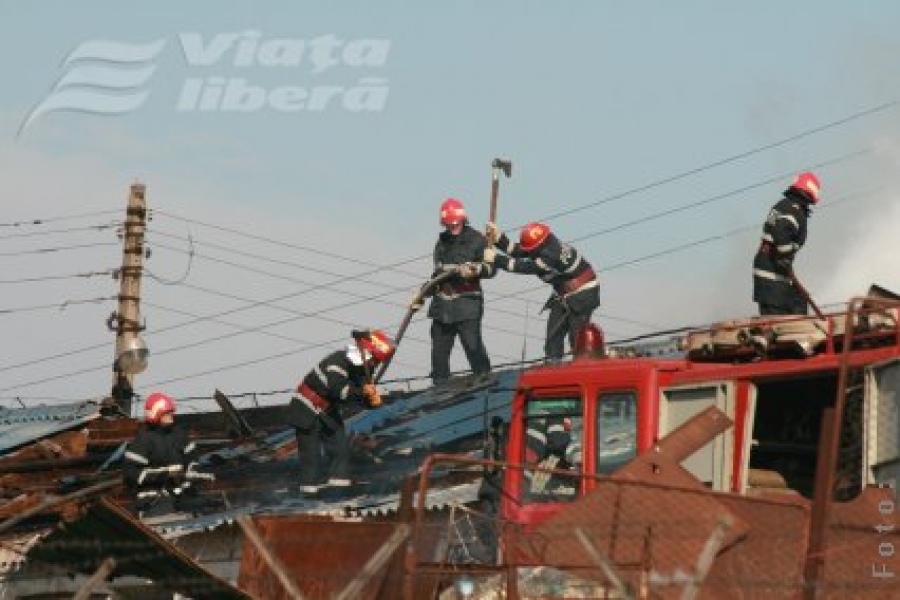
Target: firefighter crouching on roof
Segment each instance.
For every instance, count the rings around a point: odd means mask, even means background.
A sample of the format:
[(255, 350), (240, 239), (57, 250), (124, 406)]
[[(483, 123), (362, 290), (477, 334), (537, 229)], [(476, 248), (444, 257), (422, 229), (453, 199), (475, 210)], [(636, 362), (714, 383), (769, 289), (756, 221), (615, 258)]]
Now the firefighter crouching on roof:
[(484, 254), (484, 261), (506, 271), (523, 274), (534, 274), (553, 287), (553, 293), (545, 306), (550, 308), (544, 349), (546, 360), (553, 362), (561, 360), (564, 353), (564, 340), (568, 336), (570, 346), (574, 348), (575, 338), (580, 328), (590, 321), (592, 313), (600, 304), (598, 279), (592, 267), (575, 248), (560, 241), (544, 223), (530, 223), (522, 229), (519, 244), (513, 244), (505, 234), (500, 233), (495, 223), (488, 223), (488, 235), (497, 241), (496, 246), (502, 254), (489, 247)]
[(128, 446), (124, 456), (123, 472), (126, 486), (134, 492), (138, 500), (137, 507), (141, 509), (155, 505), (165, 498), (171, 499), (176, 509), (180, 500), (184, 500), (193, 490), (192, 486), (199, 480), (214, 480), (211, 474), (198, 471), (196, 462), (192, 462), (196, 447), (185, 430), (174, 423), (175, 401), (169, 395), (156, 391), (147, 397), (145, 404), (145, 422), (135, 438)]
[[(491, 364), (482, 337), (483, 297), (480, 280), (495, 275), (494, 267), (482, 262), (487, 243), (485, 236), (468, 225), (468, 220), (464, 205), (457, 199), (449, 198), (440, 206), (440, 223), (445, 229), (439, 236), (433, 253), (434, 269), (433, 277), (447, 271), (454, 271), (453, 275), (443, 282), (434, 293), (427, 316), (432, 319), (431, 333), (432, 345), (432, 379), (435, 385), (443, 384), (448, 380), (450, 373), (450, 357), (457, 334), (474, 375), (483, 375), (491, 372)], [(421, 297), (417, 291), (409, 308), (415, 310), (421, 307)]]
[[(354, 341), (344, 350), (335, 351), (324, 358), (304, 377), (288, 407), (287, 421), (295, 428), (300, 466), (300, 491), (305, 494), (315, 494), (324, 486), (346, 488), (353, 484), (349, 475), (350, 448), (340, 409), (342, 404), (357, 401), (370, 408), (381, 405), (381, 398), (370, 378), (373, 369), (395, 352), (395, 345), (383, 331), (353, 331)], [(330, 464), (322, 464), (323, 450)]]
[(820, 198), (818, 178), (812, 172), (805, 172), (798, 175), (792, 184), (784, 193), (784, 197), (771, 208), (764, 224), (761, 243), (753, 263), (753, 300), (759, 304), (760, 315), (805, 315), (808, 311), (807, 300), (794, 284), (792, 278), (794, 258), (807, 239), (807, 222), (812, 207)]

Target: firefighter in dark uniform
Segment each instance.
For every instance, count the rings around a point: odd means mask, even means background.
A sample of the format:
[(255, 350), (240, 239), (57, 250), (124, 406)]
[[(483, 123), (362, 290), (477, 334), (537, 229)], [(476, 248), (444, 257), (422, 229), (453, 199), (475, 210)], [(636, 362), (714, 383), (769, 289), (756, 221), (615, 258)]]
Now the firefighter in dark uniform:
[[(382, 402), (375, 385), (370, 382), (370, 376), (376, 366), (388, 358), (396, 348), (388, 336), (381, 331), (353, 331), (354, 341), (344, 350), (335, 351), (324, 358), (305, 376), (289, 406), (287, 420), (295, 428), (300, 466), (300, 492), (313, 495), (324, 486), (347, 487), (352, 484), (349, 474), (350, 449), (340, 409), (342, 404), (359, 401), (369, 408), (380, 406)], [(323, 450), (330, 464), (323, 464)]]
[(139, 509), (155, 505), (164, 498), (169, 498), (177, 505), (178, 501), (188, 496), (196, 480), (212, 480), (212, 474), (198, 472), (193, 461), (195, 446), (184, 429), (174, 424), (175, 402), (168, 394), (156, 392), (149, 395), (145, 403), (145, 423), (134, 440), (130, 442), (124, 455), (123, 473), (126, 486), (135, 493)]
[(784, 197), (772, 207), (764, 224), (761, 243), (753, 263), (753, 274), (754, 278), (753, 299), (759, 306), (760, 315), (806, 315), (808, 310), (807, 301), (794, 284), (792, 278), (793, 261), (797, 253), (804, 244), (807, 236), (807, 222), (812, 206), (819, 201), (819, 180), (812, 172), (805, 172), (798, 175), (792, 184), (784, 193)]
[(519, 244), (513, 244), (505, 234), (500, 233), (494, 223), (488, 223), (488, 235), (497, 240), (496, 246), (502, 253), (489, 249), (485, 252), (484, 261), (506, 271), (524, 274), (534, 274), (553, 287), (553, 293), (544, 308), (550, 308), (544, 350), (546, 359), (551, 363), (561, 360), (564, 353), (564, 341), (567, 336), (573, 349), (578, 330), (590, 321), (592, 313), (600, 305), (598, 278), (592, 267), (575, 248), (560, 241), (544, 223), (530, 223), (522, 229)]
[[(435, 289), (427, 316), (432, 319), (431, 333), (432, 345), (432, 379), (435, 385), (445, 384), (450, 374), (450, 357), (456, 336), (459, 337), (472, 371), (476, 376), (490, 373), (491, 365), (483, 340), (481, 328), (484, 304), (480, 280), (495, 275), (493, 267), (482, 262), (487, 243), (485, 236), (468, 225), (465, 208), (459, 200), (450, 197), (440, 207), (440, 223), (446, 228), (439, 237), (434, 250), (434, 277), (449, 269), (456, 273)], [(418, 293), (409, 308), (416, 310), (422, 305)]]
[[(571, 430), (572, 426), (571, 418), (557, 415), (552, 416), (531, 418), (527, 421), (525, 463), (551, 469), (566, 470), (571, 468), (568, 460), (568, 451), (572, 438)], [(548, 487), (553, 488), (564, 481), (557, 476), (545, 472), (525, 470), (524, 474), (529, 483), (529, 493), (539, 495), (544, 494)]]

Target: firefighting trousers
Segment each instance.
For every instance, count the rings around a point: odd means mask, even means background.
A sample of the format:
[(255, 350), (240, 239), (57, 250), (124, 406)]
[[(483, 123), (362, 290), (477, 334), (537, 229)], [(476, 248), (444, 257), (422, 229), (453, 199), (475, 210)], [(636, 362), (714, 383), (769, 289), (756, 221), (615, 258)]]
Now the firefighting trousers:
[[(344, 479), (349, 478), (349, 462), (350, 456), (349, 441), (344, 429), (342, 420), (338, 411), (330, 410), (322, 416), (316, 414), (308, 421), (311, 425), (301, 428), (295, 427), (298, 450), (300, 481), (301, 485), (314, 485), (331, 477)], [(304, 410), (310, 410), (304, 406)]]
[(456, 336), (458, 335), (473, 373), (477, 375), (488, 373), (491, 369), (491, 364), (481, 335), (481, 318), (449, 323), (443, 323), (436, 320), (432, 321), (431, 331), (432, 345), (432, 369), (431, 376), (435, 384), (443, 383), (449, 378), (450, 372), (449, 362)]
[(550, 313), (547, 320), (547, 331), (544, 348), (545, 358), (552, 360), (562, 359), (564, 352), (564, 342), (568, 335), (570, 347), (574, 348), (575, 338), (578, 330), (590, 320), (595, 307), (591, 306), (586, 310), (579, 310), (571, 305), (566, 305), (559, 301), (554, 301), (550, 307)]

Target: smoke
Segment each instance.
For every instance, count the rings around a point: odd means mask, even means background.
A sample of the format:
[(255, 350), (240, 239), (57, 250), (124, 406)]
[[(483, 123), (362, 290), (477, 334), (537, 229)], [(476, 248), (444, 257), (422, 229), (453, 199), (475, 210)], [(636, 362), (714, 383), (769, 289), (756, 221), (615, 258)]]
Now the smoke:
[[(831, 264), (820, 264), (817, 269), (820, 280), (824, 274), (821, 297), (827, 302), (847, 300), (851, 297), (864, 294), (873, 282), (895, 291), (900, 290), (900, 265), (897, 258), (900, 245), (900, 184), (894, 180), (881, 182), (884, 186), (873, 195), (872, 199), (851, 207), (852, 213), (842, 220), (844, 239), (837, 249), (837, 255)], [(900, 139), (885, 138), (875, 141), (875, 152), (883, 164), (884, 179), (895, 178), (894, 174), (900, 166)]]

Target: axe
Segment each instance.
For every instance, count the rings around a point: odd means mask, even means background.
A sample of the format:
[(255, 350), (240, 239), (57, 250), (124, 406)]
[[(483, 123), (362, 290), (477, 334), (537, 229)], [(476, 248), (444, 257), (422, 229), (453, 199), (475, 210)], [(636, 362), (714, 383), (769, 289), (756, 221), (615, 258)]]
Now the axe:
[[(492, 163), (492, 186), (490, 203), (489, 220), (492, 223), (496, 223), (496, 218), (499, 189), (499, 174), (501, 170), (507, 178), (511, 177), (512, 164), (511, 161), (499, 158), (495, 158)], [(496, 241), (492, 235), (488, 240), (489, 247), (492, 247)]]

